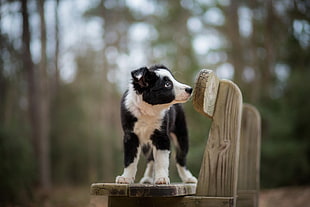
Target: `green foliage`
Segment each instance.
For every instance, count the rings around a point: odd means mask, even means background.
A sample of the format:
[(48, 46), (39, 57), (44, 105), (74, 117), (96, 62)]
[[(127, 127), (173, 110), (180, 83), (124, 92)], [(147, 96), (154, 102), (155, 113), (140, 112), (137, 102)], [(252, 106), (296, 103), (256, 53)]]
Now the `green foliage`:
[(87, 170), (88, 172), (87, 163), (87, 142), (86, 138), (88, 137), (85, 130), (87, 130), (83, 126), (85, 123), (85, 116), (78, 101), (78, 95), (69, 87), (62, 87), (62, 89), (58, 96), (57, 96), (53, 105), (52, 111), (51, 142), (52, 169), (53, 180), (57, 183), (84, 183), (88, 177)]
[[(310, 148), (306, 142), (301, 142), (293, 139), (291, 140), (264, 141), (262, 147), (262, 167), (261, 174), (263, 179), (261, 184), (265, 187), (275, 187), (291, 185), (303, 185), (309, 182), (308, 176), (310, 171), (308, 158), (307, 157), (307, 150)], [(286, 137), (281, 137), (284, 139)]]
[(0, 129), (0, 157), (1, 161), (0, 170), (0, 204), (10, 203), (11, 202), (18, 203), (22, 203), (30, 195), (35, 175), (34, 172), (35, 165), (34, 164), (34, 158), (32, 152), (32, 148), (28, 139), (29, 138), (22, 134), (17, 130), (19, 126), (15, 126), (16, 128), (7, 129), (2, 127)]
[(264, 120), (263, 130), (262, 159), (261, 163), (262, 169), (262, 183), (263, 187), (270, 187), (290, 185), (304, 185), (309, 184), (310, 180), (308, 175), (310, 174), (310, 141), (309, 143), (310, 131), (308, 125), (310, 122), (310, 110), (309, 106), (310, 102), (306, 94), (310, 94), (310, 85), (308, 80), (307, 80), (310, 74), (309, 71), (305, 71), (293, 70), (284, 94), (282, 98), (268, 101), (261, 108)]
[(36, 160), (33, 154), (33, 147), (31, 143), (29, 124), (27, 117), (23, 107), (25, 103), (23, 97), (24, 87), (24, 83), (21, 71), (20, 70), (21, 65), (20, 58), (20, 51), (16, 49), (14, 44), (7, 35), (0, 33), (0, 115), (0, 206), (4, 206), (7, 204), (12, 204), (17, 205), (21, 204), (30, 198), (36, 176), (35, 172), (36, 168)]

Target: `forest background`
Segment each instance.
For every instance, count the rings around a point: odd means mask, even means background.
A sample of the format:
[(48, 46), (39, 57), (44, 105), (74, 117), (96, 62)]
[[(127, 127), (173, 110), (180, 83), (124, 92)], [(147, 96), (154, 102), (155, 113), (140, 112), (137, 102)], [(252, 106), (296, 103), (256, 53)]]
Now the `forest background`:
[[(94, 0), (90, 1), (76, 0), (1, 0), (0, 7), (0, 183), (0, 203), (22, 203), (32, 198), (36, 188), (48, 192), (55, 186), (64, 185), (75, 186), (84, 185), (88, 186), (93, 182), (113, 182), (116, 175), (122, 173), (122, 134), (120, 125), (119, 104), (121, 95), (128, 84), (131, 70), (146, 65), (161, 63), (171, 68), (176, 78), (192, 86), (199, 70), (203, 68), (213, 69), (219, 77), (233, 80), (241, 87), (245, 101), (257, 106), (262, 116), (261, 188), (272, 188), (282, 186), (310, 185), (310, 84), (310, 2), (301, 0), (187, 0), (175, 1), (153, 0)], [(210, 121), (193, 110), (192, 104), (189, 102), (184, 105), (186, 111), (191, 143), (187, 166), (198, 176), (204, 147), (206, 142)], [(175, 166), (171, 164), (170, 171), (174, 182), (180, 181), (176, 174)], [(141, 169), (137, 177), (141, 176)], [(146, 164), (142, 162), (140, 167)]]

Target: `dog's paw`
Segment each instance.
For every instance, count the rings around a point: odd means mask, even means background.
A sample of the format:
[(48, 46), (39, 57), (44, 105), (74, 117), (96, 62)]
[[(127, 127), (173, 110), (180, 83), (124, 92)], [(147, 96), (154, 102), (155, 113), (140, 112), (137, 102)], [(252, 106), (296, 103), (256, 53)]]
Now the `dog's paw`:
[(153, 178), (151, 177), (143, 177), (140, 181), (141, 184), (153, 184)]
[(192, 176), (186, 178), (182, 181), (185, 183), (197, 183), (198, 181), (196, 177)]
[(196, 183), (198, 182), (197, 178), (193, 176), (191, 172), (187, 169), (186, 168), (185, 166), (181, 166), (178, 164), (177, 163), (177, 167), (179, 175), (183, 183)]
[(130, 184), (134, 183), (134, 178), (130, 178), (122, 176), (117, 176), (116, 179), (116, 183), (121, 184)]
[(155, 179), (155, 184), (170, 184), (170, 180), (169, 177), (160, 177)]

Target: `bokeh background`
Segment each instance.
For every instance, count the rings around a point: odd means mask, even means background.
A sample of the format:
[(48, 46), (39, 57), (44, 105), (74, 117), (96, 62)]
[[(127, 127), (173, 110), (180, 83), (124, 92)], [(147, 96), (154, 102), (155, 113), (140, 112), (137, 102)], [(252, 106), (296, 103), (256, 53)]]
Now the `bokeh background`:
[[(199, 69), (206, 68), (214, 70), (219, 77), (232, 80), (238, 84), (243, 93), (244, 101), (255, 105), (262, 114), (261, 188), (266, 189), (291, 186), (310, 186), (310, 2), (301, 0), (186, 0), (176, 1), (152, 0), (0, 0), (0, 7), (0, 206), (42, 206), (54, 191), (66, 198), (87, 198), (89, 185), (94, 182), (113, 182), (116, 175), (121, 174), (123, 165), (122, 138), (119, 113), (120, 95), (125, 91), (130, 79), (130, 71), (139, 67), (159, 63), (164, 64), (172, 70), (176, 78), (192, 86)], [(194, 111), (190, 101), (184, 105), (187, 115), (191, 144), (187, 165), (197, 177), (210, 124), (208, 119)], [(173, 159), (170, 169), (172, 181), (179, 182)], [(59, 196), (52, 206), (66, 206)], [(142, 173), (142, 168), (138, 173), (137, 180)], [(145, 165), (143, 158), (139, 167)]]

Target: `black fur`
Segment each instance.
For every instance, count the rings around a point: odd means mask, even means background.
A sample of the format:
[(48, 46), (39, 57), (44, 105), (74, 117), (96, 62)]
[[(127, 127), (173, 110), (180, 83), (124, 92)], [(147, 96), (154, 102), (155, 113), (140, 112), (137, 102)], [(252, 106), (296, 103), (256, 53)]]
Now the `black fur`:
[[(172, 82), (166, 77), (161, 78), (156, 75), (155, 71), (160, 68), (165, 69), (169, 71), (171, 71), (162, 65), (156, 65), (154, 66), (153, 66), (149, 69), (145, 67), (143, 67), (139, 69), (132, 72), (132, 76), (133, 80), (132, 83), (135, 90), (138, 94), (142, 94), (143, 100), (148, 103), (152, 105), (164, 104), (172, 102), (175, 98), (174, 94), (172, 93), (171, 89), (173, 86)], [(170, 82), (171, 84), (171, 88), (167, 88), (163, 87), (166, 82)], [(138, 79), (137, 80), (136, 75), (140, 75), (138, 74), (142, 75), (142, 79)]]
[(176, 112), (174, 124), (172, 129), (171, 130), (176, 136), (178, 144), (179, 144), (178, 148), (176, 148), (176, 160), (180, 165), (181, 166), (185, 166), (186, 164), (186, 156), (188, 152), (189, 148), (188, 131), (186, 126), (187, 126), (184, 112), (181, 105), (180, 104), (176, 104), (175, 106), (174, 104), (174, 109)]
[[(152, 143), (157, 149), (164, 150), (170, 150), (170, 132), (172, 132), (176, 135), (178, 144), (178, 148), (176, 148), (176, 162), (182, 166), (186, 166), (186, 156), (188, 152), (189, 147), (188, 136), (188, 131), (186, 125), (186, 121), (184, 112), (181, 104), (174, 104), (169, 110), (165, 116), (162, 123), (161, 130), (156, 129), (151, 136)], [(133, 133), (133, 127), (135, 123), (138, 119), (127, 110), (126, 109), (122, 101), (121, 114), (122, 125), (124, 132), (124, 164), (126, 168), (130, 163), (132, 163), (137, 153), (137, 148), (139, 145), (139, 140), (137, 136)], [(143, 154), (147, 156), (148, 161), (154, 160), (151, 147), (150, 145), (143, 145), (142, 150)]]
[(136, 157), (139, 145), (139, 140), (136, 134), (131, 132), (126, 132), (124, 136), (124, 163), (125, 167), (127, 167), (133, 162), (135, 157)]

